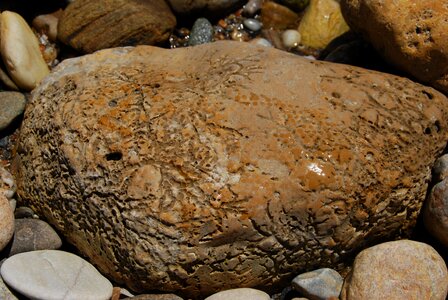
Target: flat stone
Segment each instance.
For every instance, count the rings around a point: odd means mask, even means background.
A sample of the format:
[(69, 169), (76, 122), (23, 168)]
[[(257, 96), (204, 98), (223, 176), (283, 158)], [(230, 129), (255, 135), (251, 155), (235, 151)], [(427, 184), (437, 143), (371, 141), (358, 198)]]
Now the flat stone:
[(444, 180), (436, 184), (432, 189), (423, 209), (423, 218), (424, 224), (427, 230), (438, 240), (448, 248), (448, 178), (445, 178)]
[(62, 242), (60, 238), (53, 228), (44, 221), (37, 219), (15, 219), (15, 231), (11, 247), (7, 256), (12, 256), (19, 253), (38, 250), (54, 250), (59, 248), (62, 246)]
[(16, 13), (8, 11), (3, 11), (0, 16), (0, 52), (8, 72), (16, 85), (23, 90), (30, 91), (49, 73), (49, 69), (44, 60), (40, 51), (38, 40), (25, 20), (21, 16)]
[(438, 91), (403, 78), (344, 65), (309, 60), (280, 50), (244, 43), (222, 41), (197, 46), (172, 49), (145, 46), (110, 49), (61, 62), (34, 92), (26, 110), (13, 162), (18, 194), (23, 202), (46, 220), (105, 274), (136, 292), (158, 289), (187, 298), (202, 298), (222, 290), (245, 286), (273, 288), (290, 279), (292, 274), (325, 267), (340, 269), (346, 266), (353, 254), (379, 239), (393, 239), (409, 234), (415, 224), (427, 191), (431, 167), (447, 145), (448, 99)]
[(182, 300), (184, 299), (174, 294), (142, 294), (129, 298), (122, 299), (125, 300), (149, 300)]
[(42, 250), (17, 254), (7, 259), (2, 265), (0, 271), (4, 281), (13, 289), (25, 296), (34, 299), (86, 299), (109, 300), (112, 294), (112, 284), (104, 277), (89, 263), (76, 255), (66, 252), (55, 250)]
[(383, 243), (364, 250), (356, 256), (353, 267), (352, 272), (345, 280), (341, 296), (341, 300), (358, 299), (422, 299), (445, 300), (448, 292), (448, 275), (447, 268), (443, 259), (431, 246), (418, 242), (407, 240)]
[(232, 289), (219, 292), (212, 295), (204, 299), (207, 300), (230, 300), (228, 299), (237, 300), (271, 300), (270, 296), (266, 293), (262, 291), (250, 288), (235, 288), (237, 289)]
[(298, 291), (305, 296), (312, 300), (324, 300), (333, 298), (338, 299), (342, 288), (343, 283), (343, 279), (341, 275), (336, 271), (332, 269), (327, 268), (320, 269), (298, 275), (293, 279), (292, 284), (293, 288)]
[(430, 0), (412, 1), (381, 1), (359, 0), (340, 0), (343, 16), (352, 29), (358, 32), (373, 45), (376, 49), (387, 61), (421, 81), (435, 87), (448, 94), (448, 69), (444, 66), (448, 66), (448, 38), (446, 34), (448, 30), (448, 6), (445, 1)]
[(59, 21), (58, 32), (58, 38), (63, 42), (84, 53), (90, 53), (102, 49), (120, 46), (128, 46), (141, 44), (152, 45), (157, 45), (167, 41), (176, 24), (176, 19), (169, 7), (164, 0), (139, 1), (115, 0), (77, 0), (69, 4), (64, 11)]
[(9, 242), (13, 236), (14, 232), (14, 215), (9, 202), (4, 193), (0, 193), (0, 252), (4, 249)]
[(6, 128), (19, 116), (23, 113), (26, 104), (26, 100), (25, 96), (21, 93), (17, 92), (0, 92), (0, 131)]

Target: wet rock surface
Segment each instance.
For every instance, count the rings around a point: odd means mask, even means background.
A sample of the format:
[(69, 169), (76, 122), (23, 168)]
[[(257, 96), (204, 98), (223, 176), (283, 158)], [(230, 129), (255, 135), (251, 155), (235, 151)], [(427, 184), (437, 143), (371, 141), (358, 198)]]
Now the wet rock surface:
[(128, 46), (142, 44), (151, 45), (160, 44), (168, 40), (170, 34), (176, 24), (176, 20), (169, 7), (164, 0), (138, 1), (114, 0), (76, 0), (69, 5), (64, 11), (58, 25), (58, 38), (63, 42), (84, 53), (90, 53), (102, 49), (120, 46)]
[[(296, 271), (332, 265), (337, 268), (344, 266), (344, 259), (369, 244), (403, 235), (413, 226), (424, 199), (432, 165), (445, 146), (447, 121), (446, 98), (435, 90), (414, 83), (407, 79), (347, 66), (311, 61), (273, 49), (243, 43), (217, 42), (190, 48), (171, 50), (147, 47), (108, 50), (63, 62), (33, 93), (33, 98), (26, 112), (14, 166), (19, 196), (40, 215), (44, 216), (105, 274), (137, 291), (155, 288), (189, 296), (204, 296), (228, 288), (251, 286), (271, 287), (290, 279)], [(198, 59), (209, 63), (197, 64)]]
[(412, 75), (419, 80), (429, 84), (448, 94), (448, 38), (446, 34), (448, 27), (448, 7), (446, 2), (434, 0), (414, 1), (389, 1), (341, 0), (341, 6), (344, 17), (352, 29), (361, 32), (383, 56), (386, 60)]

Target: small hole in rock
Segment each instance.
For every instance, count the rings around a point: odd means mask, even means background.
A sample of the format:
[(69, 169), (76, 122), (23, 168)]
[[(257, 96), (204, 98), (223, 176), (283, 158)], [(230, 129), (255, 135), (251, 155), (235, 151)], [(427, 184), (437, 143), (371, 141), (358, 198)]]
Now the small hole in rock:
[(431, 134), (431, 130), (428, 126), (426, 129), (425, 127), (424, 133), (427, 134)]
[(435, 129), (437, 133), (440, 132), (441, 128), (441, 125), (439, 120), (436, 120), (434, 124), (435, 128)]
[(422, 92), (428, 99), (432, 100), (434, 98), (433, 94), (424, 90)]
[(122, 154), (121, 152), (113, 152), (106, 155), (106, 160), (109, 161), (116, 161), (121, 160), (123, 155)]
[(153, 86), (156, 88), (160, 88), (161, 85), (158, 83), (157, 83)]
[(336, 92), (333, 92), (332, 95), (334, 98), (341, 98), (341, 97), (340, 93)]
[(116, 107), (117, 105), (117, 101), (116, 100), (113, 100), (109, 101), (108, 105), (111, 107)]

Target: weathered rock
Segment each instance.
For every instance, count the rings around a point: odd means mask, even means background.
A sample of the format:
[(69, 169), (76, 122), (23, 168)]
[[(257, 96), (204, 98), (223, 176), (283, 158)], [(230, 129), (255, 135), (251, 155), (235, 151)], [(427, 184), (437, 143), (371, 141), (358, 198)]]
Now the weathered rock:
[(448, 154), (446, 154), (437, 159), (432, 170), (432, 178), (435, 182), (439, 182), (447, 178), (448, 178)]
[(45, 62), (40, 51), (38, 40), (24, 19), (19, 15), (13, 12), (5, 11), (0, 14), (0, 52), (8, 72), (16, 85), (20, 88), (28, 91), (33, 89), (49, 72), (48, 67)]
[(344, 17), (351, 28), (362, 33), (365, 38), (370, 41), (377, 50), (386, 60), (424, 82), (430, 84), (448, 94), (448, 37), (446, 33), (448, 29), (448, 7), (444, 1), (434, 0), (412, 1), (393, 1), (341, 0), (341, 6)]
[(148, 46), (112, 49), (62, 62), (34, 92), (26, 111), (17, 147), (13, 170), (21, 199), (56, 227), (106, 274), (136, 291), (157, 288), (184, 296), (202, 297), (217, 291), (236, 287), (269, 286), (285, 283), (301, 270), (325, 266), (342, 267), (346, 256), (360, 250), (365, 244), (406, 234), (414, 225), (426, 193), (432, 164), (444, 149), (447, 138), (448, 105), (446, 97), (434, 89), (417, 84), (407, 79), (348, 66), (308, 60), (279, 50), (245, 43), (223, 41), (198, 46), (171, 50)]
[(0, 92), (0, 131), (6, 128), (19, 116), (23, 113), (26, 104), (26, 100), (25, 96), (21, 93), (17, 92)]
[(53, 228), (43, 221), (38, 219), (15, 219), (15, 227), (14, 236), (12, 240), (11, 246), (8, 252), (8, 256), (12, 256), (16, 254), (26, 252), (38, 250), (53, 250), (58, 249), (62, 246), (62, 242), (60, 238)]
[(346, 278), (341, 295), (341, 300), (386, 299), (420, 299), (445, 300), (448, 292), (448, 275), (447, 268), (443, 259), (431, 246), (418, 242), (406, 240), (390, 242), (374, 246), (363, 251), (357, 255), (353, 267), (352, 273)]
[(435, 237), (448, 248), (448, 177), (442, 181), (438, 183), (433, 187), (427, 200), (424, 207), (423, 214), (423, 218), (426, 229)]
[(14, 231), (14, 216), (8, 200), (5, 195), (1, 192), (2, 190), (0, 189), (0, 252), (4, 249), (11, 239), (13, 235)]
[(262, 291), (250, 288), (234, 288), (236, 289), (231, 289), (219, 292), (212, 295), (206, 298), (205, 300), (225, 300), (229, 299), (238, 300), (248, 300), (246, 299), (255, 300), (271, 300), (270, 296), (266, 293)]
[(10, 200), (11, 200), (15, 194), (17, 187), (14, 179), (11, 173), (4, 168), (4, 167), (0, 165), (0, 189), (9, 201)]
[(248, 0), (167, 0), (174, 12), (181, 15), (190, 15), (200, 13), (205, 16), (210, 14), (219, 15), (224, 15), (225, 13), (237, 8), (244, 4)]
[(263, 2), (260, 18), (262, 23), (265, 28), (269, 29), (269, 28), (277, 30), (294, 29), (296, 28), (299, 22), (299, 16), (295, 12), (284, 6), (271, 1)]
[(67, 252), (55, 250), (41, 250), (17, 254), (7, 259), (1, 266), (0, 270), (3, 280), (13, 289), (23, 295), (32, 299), (86, 299), (109, 300), (112, 294), (113, 287), (111, 283), (103, 276), (89, 263), (83, 259), (73, 254)]
[(303, 295), (307, 297), (311, 300), (319, 300), (338, 299), (342, 288), (343, 283), (343, 279), (341, 275), (336, 271), (332, 269), (328, 268), (323, 268), (313, 271), (304, 273), (297, 276), (293, 279), (292, 284), (293, 288), (298, 291)]
[(349, 30), (349, 28), (344, 19), (341, 12), (339, 2), (335, 0), (310, 0), (310, 3), (306, 10), (304, 15), (299, 25), (298, 30), (302, 37), (301, 42), (302, 44), (315, 49), (321, 49), (325, 47), (335, 38)]
[(116, 0), (78, 0), (71, 3), (64, 11), (58, 25), (58, 38), (65, 43), (82, 52), (87, 53), (93, 52), (97, 50), (119, 46), (125, 46), (142, 44), (151, 45), (155, 45), (160, 44), (168, 40), (170, 34), (176, 24), (176, 20), (170, 9), (164, 0), (142, 0), (138, 1)]

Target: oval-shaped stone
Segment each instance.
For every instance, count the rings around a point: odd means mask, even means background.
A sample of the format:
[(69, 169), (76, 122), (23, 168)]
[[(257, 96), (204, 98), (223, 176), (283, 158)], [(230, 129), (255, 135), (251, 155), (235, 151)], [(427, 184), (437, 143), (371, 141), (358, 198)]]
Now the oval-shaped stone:
[(206, 298), (205, 300), (225, 300), (229, 299), (238, 300), (244, 300), (248, 299), (253, 300), (270, 300), (271, 298), (268, 294), (262, 291), (250, 288), (235, 288), (237, 289), (232, 289), (219, 292), (212, 295)]
[(88, 299), (107, 300), (111, 297), (113, 288), (111, 283), (103, 276), (89, 263), (83, 259), (73, 254), (67, 252), (55, 250), (42, 250), (17, 254), (7, 259), (2, 265), (0, 270), (3, 280), (13, 289), (25, 296), (35, 299), (40, 299), (44, 300), (53, 299)]
[(31, 90), (49, 73), (49, 69), (44, 60), (40, 51), (39, 42), (29, 26), (23, 18), (15, 12), (5, 11), (0, 14), (0, 49), (2, 57), (8, 72), (16, 85), (20, 88), (26, 90)]
[(447, 144), (448, 98), (435, 90), (403, 78), (348, 66), (308, 60), (286, 52), (247, 43), (223, 41), (173, 50), (147, 46), (110, 49), (62, 62), (36, 90), (26, 110), (14, 161), (17, 189), (22, 200), (48, 221), (106, 274), (136, 291), (159, 289), (176, 293), (183, 297), (202, 298), (221, 290), (245, 286), (272, 286), (291, 279), (292, 275), (311, 268), (330, 267), (340, 268), (352, 253), (380, 238), (389, 239), (406, 234), (414, 225), (426, 194), (431, 166)]
[(14, 233), (14, 215), (9, 202), (5, 195), (5, 191), (2, 189), (0, 189), (0, 251), (4, 249), (11, 239)]

